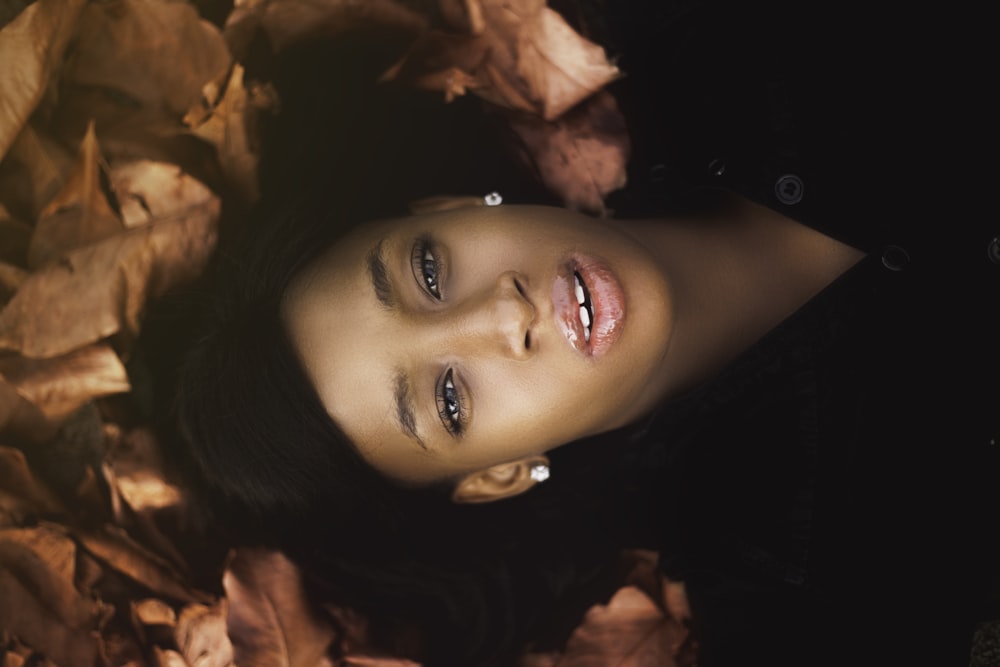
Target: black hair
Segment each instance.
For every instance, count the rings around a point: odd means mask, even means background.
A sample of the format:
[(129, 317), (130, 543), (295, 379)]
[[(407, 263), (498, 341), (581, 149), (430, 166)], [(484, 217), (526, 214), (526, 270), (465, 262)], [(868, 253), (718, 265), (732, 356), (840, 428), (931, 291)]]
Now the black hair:
[(189, 449), (189, 485), (216, 524), (238, 543), (266, 543), (281, 547), (303, 566), (313, 595), (351, 607), (371, 617), (375, 643), (431, 665), (505, 664), (528, 639), (559, 641), (598, 592), (610, 587), (624, 524), (615, 497), (618, 481), (605, 443), (583, 443), (551, 453), (554, 478), (521, 497), (486, 505), (464, 506), (451, 503), (446, 488), (403, 489), (367, 465), (328, 414), (296, 356), (280, 317), (280, 303), (290, 281), (305, 265), (354, 226), (374, 218), (406, 214), (406, 201), (433, 194), (482, 194), (496, 187), (508, 200), (554, 203), (524, 170), (509, 160), (498, 125), (470, 99), (446, 107), (439, 98), (372, 83), (397, 54), (380, 49), (378, 40), (359, 35), (358, 39), (311, 43), (287, 51), (268, 74), (279, 85), (283, 111), (265, 133), (261, 199), (249, 216), (223, 227), (200, 334), (181, 371), (176, 405), (180, 434)]

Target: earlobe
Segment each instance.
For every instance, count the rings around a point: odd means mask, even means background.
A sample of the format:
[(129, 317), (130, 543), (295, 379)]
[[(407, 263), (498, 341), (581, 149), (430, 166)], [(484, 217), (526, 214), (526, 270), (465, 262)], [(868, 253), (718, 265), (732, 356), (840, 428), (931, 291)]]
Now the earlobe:
[(533, 456), (514, 461), (496, 465), (486, 469), (467, 474), (459, 480), (452, 493), (452, 501), (456, 503), (485, 503), (512, 497), (525, 492), (538, 483), (538, 475), (532, 475), (532, 470), (539, 466), (548, 466), (548, 459), (543, 456)]

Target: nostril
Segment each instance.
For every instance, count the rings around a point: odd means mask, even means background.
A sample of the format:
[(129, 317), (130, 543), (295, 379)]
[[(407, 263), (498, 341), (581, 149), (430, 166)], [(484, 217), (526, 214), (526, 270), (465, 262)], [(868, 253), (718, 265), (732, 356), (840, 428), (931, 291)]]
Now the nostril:
[(525, 333), (524, 346), (526, 350), (530, 349), (531, 343), (530, 331)]
[(526, 297), (526, 295), (523, 287), (518, 279), (514, 278), (513, 281), (516, 288), (519, 293), (522, 297)]

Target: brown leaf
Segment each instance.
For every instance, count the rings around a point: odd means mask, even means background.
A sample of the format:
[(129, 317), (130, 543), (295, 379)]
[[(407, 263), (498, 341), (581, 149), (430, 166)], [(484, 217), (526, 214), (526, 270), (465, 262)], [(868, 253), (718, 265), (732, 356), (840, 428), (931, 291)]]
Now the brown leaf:
[(127, 101), (125, 105), (160, 110), (179, 119), (200, 99), (202, 87), (228, 69), (231, 59), (220, 31), (210, 23), (201, 19), (192, 4), (165, 0), (110, 0), (106, 2), (89, 3), (80, 18), (78, 37), (68, 57), (62, 83), (70, 86), (109, 91), (113, 97)]
[[(36, 123), (29, 122), (16, 137), (0, 165), (0, 199), (14, 212), (24, 220), (36, 221), (45, 206), (61, 189), (74, 164), (74, 153), (58, 142)], [(33, 228), (26, 224), (27, 234), (22, 229), (12, 230), (18, 235), (10, 240), (17, 242), (16, 246), (6, 247), (7, 232), (0, 243), (4, 258), (23, 266), (26, 266), (27, 248)]]
[(29, 244), (27, 260), (29, 268), (35, 268), (68, 251), (112, 236), (122, 231), (122, 222), (112, 208), (101, 185), (103, 162), (92, 122), (81, 144), (76, 161), (62, 188), (42, 211)]
[(20, 286), (28, 275), (26, 271), (10, 264), (0, 261), (0, 304), (6, 303), (10, 299)]
[[(131, 338), (138, 332), (141, 313), (147, 302), (175, 286), (191, 281), (199, 275), (215, 246), (219, 199), (206, 188), (190, 185), (188, 198), (173, 202), (172, 209), (161, 212), (151, 223), (68, 253), (57, 262), (50, 263), (28, 277), (0, 314), (0, 349), (14, 350), (29, 358), (55, 357), (119, 333)], [(190, 178), (175, 169), (175, 178), (181, 181)]]
[(0, 358), (0, 372), (19, 393), (38, 407), (50, 422), (60, 422), (86, 403), (95, 398), (129, 391), (130, 387), (125, 368), (114, 351), (106, 344), (94, 344), (55, 358), (36, 360), (14, 355)]
[(396, 658), (386, 657), (355, 655), (345, 656), (343, 663), (346, 667), (420, 667), (420, 664), (409, 660)]
[(26, 644), (50, 657), (62, 667), (92, 667), (99, 663), (100, 645), (99, 631), (107, 620), (111, 610), (77, 590), (74, 584), (76, 546), (67, 536), (47, 526), (33, 528), (0, 530), (0, 626), (22, 639)]
[[(209, 102), (209, 108), (190, 111), (184, 120), (192, 128), (195, 135), (207, 141), (216, 148), (222, 170), (228, 180), (248, 203), (256, 200), (258, 188), (257, 177), (258, 155), (256, 146), (251, 144), (252, 139), (248, 127), (254, 125), (255, 119), (251, 116), (273, 101), (262, 97), (262, 89), (258, 88), (257, 100), (250, 98), (244, 84), (244, 68), (237, 63), (227, 75), (220, 85), (214, 82), (208, 86), (204, 96)], [(212, 91), (222, 91), (213, 96)]]
[(2, 513), (12, 514), (14, 519), (19, 521), (25, 514), (56, 514), (65, 512), (65, 508), (48, 486), (34, 475), (28, 466), (23, 453), (18, 449), (0, 446), (0, 524), (2, 524)]
[(153, 598), (147, 598), (142, 600), (132, 601), (131, 606), (134, 620), (143, 625), (167, 625), (172, 627), (176, 626), (177, 621), (177, 617), (176, 613), (172, 607), (159, 599)]
[(334, 631), (328, 623), (320, 619), (307, 601), (298, 568), (279, 552), (260, 549), (240, 549), (233, 556), (222, 580), (230, 604), (227, 622), (239, 667), (315, 667), (334, 639)]
[(154, 667), (191, 667), (181, 654), (173, 650), (164, 650), (154, 645)]
[(563, 656), (556, 667), (604, 667), (608, 665), (623, 667), (672, 667), (676, 665), (674, 654), (686, 637), (686, 631), (677, 623), (668, 618), (654, 602), (637, 588), (628, 585), (620, 589), (606, 605), (596, 605), (587, 612), (582, 623), (569, 639)]
[(159, 595), (170, 599), (187, 602), (206, 602), (211, 600), (211, 596), (190, 586), (187, 582), (167, 561), (139, 545), (123, 531), (113, 526), (108, 526), (102, 531), (78, 531), (74, 534), (87, 551), (111, 568)]
[(149, 509), (157, 509), (176, 506), (181, 502), (182, 494), (180, 488), (166, 480), (164, 470), (164, 463), (155, 434), (147, 428), (137, 428), (129, 431), (117, 439), (107, 456), (107, 463), (113, 468), (109, 480), (132, 509), (138, 512)]
[(225, 598), (211, 606), (196, 604), (188, 605), (182, 610), (178, 620), (175, 635), (176, 642), (184, 659), (191, 665), (199, 667), (228, 667), (233, 664), (233, 646), (227, 635), (226, 619), (228, 604)]
[(0, 62), (4, 63), (0, 71), (0, 117), (0, 158), (4, 155), (44, 95), (53, 71), (60, 64), (65, 50), (75, 31), (77, 20), (87, 1), (83, 0), (39, 0), (22, 11), (12, 22), (0, 29)]
[(595, 214), (605, 214), (604, 197), (625, 185), (630, 145), (627, 129), (614, 97), (605, 90), (555, 121), (547, 121), (523, 114), (509, 114), (509, 124), (519, 137), (527, 159), (533, 164), (545, 185), (562, 199), (569, 208)]
[(225, 29), (226, 37), (237, 59), (242, 59), (247, 45), (258, 30), (263, 30), (275, 52), (280, 52), (292, 44), (320, 36), (332, 37), (365, 25), (380, 26), (399, 35), (405, 49), (405, 45), (428, 26), (425, 17), (394, 0), (293, 0), (237, 0), (235, 9), (228, 18)]
[(545, 0), (442, 0), (443, 15), (447, 18), (462, 17), (454, 27), (460, 30), (472, 30), (473, 38), (458, 42), (452, 36), (439, 32), (428, 33), (417, 42), (405, 60), (414, 59), (414, 64), (398, 64), (383, 78), (393, 78), (444, 91), (449, 95), (456, 95), (454, 68), (464, 71), (468, 77), (462, 84), (483, 98), (500, 106), (537, 115), (547, 120), (555, 119), (620, 75), (619, 70), (607, 60), (603, 48), (587, 40), (574, 31), (557, 12), (545, 6)]
[(20, 395), (15, 388), (0, 375), (0, 433), (10, 434), (15, 437), (36, 443), (44, 442), (54, 436), (58, 430), (58, 425), (46, 420), (40, 409)]

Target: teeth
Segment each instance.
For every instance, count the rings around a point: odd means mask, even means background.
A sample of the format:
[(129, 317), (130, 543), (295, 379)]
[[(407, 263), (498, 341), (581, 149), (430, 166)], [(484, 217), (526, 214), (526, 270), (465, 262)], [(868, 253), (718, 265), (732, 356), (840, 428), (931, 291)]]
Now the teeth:
[(578, 274), (574, 273), (574, 291), (579, 307), (579, 317), (583, 326), (585, 341), (589, 343), (591, 336), (591, 315), (587, 301), (585, 290)]

